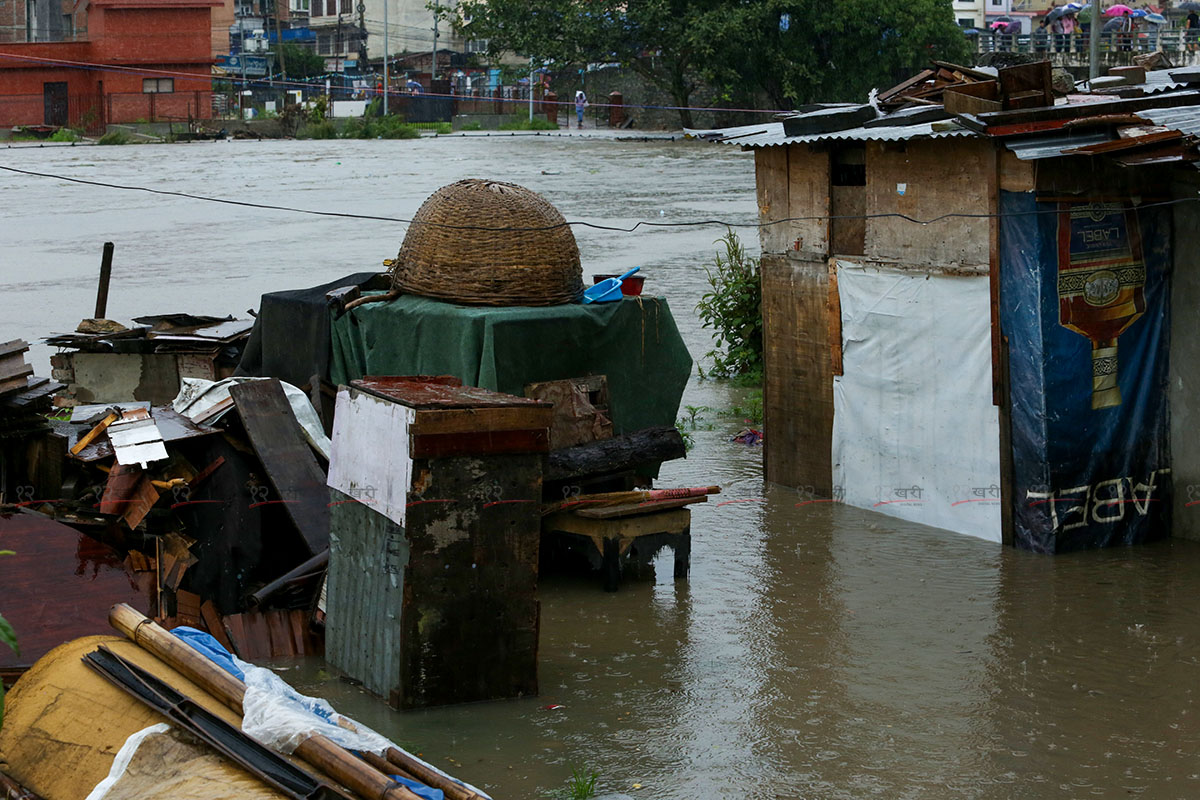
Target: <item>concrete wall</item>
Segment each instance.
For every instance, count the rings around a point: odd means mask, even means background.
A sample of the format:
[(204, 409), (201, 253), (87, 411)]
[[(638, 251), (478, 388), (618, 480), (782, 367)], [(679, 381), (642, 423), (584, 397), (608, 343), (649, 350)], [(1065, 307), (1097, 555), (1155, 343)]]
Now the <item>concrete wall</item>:
[[(1200, 500), (1200, 440), (1196, 437), (1200, 427), (1200, 338), (1196, 334), (1196, 315), (1200, 305), (1200, 203), (1190, 202), (1174, 206), (1174, 270), (1172, 278), (1171, 305), (1169, 406), (1170, 410), (1171, 463), (1174, 492), (1172, 535), (1200, 541), (1200, 503), (1189, 507), (1189, 503)], [(1173, 195), (1196, 197), (1200, 187), (1200, 180), (1193, 173), (1175, 182)]]

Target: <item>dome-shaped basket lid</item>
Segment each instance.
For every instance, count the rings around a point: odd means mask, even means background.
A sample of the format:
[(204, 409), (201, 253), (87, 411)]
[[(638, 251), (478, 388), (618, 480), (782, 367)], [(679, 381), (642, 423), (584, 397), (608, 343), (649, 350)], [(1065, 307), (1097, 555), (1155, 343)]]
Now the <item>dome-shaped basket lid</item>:
[(577, 301), (583, 293), (582, 271), (575, 236), (557, 209), (537, 193), (515, 184), (468, 178), (443, 187), (432, 194), (417, 211), (391, 270), (393, 288), (406, 293), (466, 304), (506, 306), (549, 306)]

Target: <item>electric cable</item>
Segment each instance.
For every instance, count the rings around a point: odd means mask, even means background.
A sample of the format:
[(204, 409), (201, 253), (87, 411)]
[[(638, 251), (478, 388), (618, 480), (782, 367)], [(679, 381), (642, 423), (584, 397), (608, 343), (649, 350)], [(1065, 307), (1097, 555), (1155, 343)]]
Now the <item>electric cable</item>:
[[(0, 170), (35, 177), (47, 178), (96, 187), (141, 192), (230, 205), (311, 215), (406, 224), (421, 224), (452, 230), (490, 232), (541, 232), (576, 226), (610, 232), (633, 233), (642, 228), (673, 228), (718, 226), (728, 228), (764, 228), (792, 222), (844, 220), (897, 219), (924, 226), (950, 219), (997, 219), (1062, 213), (1057, 208), (1039, 209), (1027, 211), (988, 213), (950, 212), (923, 220), (898, 212), (852, 215), (817, 215), (790, 217), (762, 222), (737, 222), (715, 219), (679, 221), (661, 221), (641, 220), (628, 227), (601, 224), (580, 220), (568, 220), (550, 225), (528, 227), (463, 225), (383, 216), (300, 208), (201, 195), (186, 192), (97, 181), (0, 165)], [(1198, 196), (1151, 202), (1112, 210), (1130, 211), (1169, 206), (1200, 200)]]

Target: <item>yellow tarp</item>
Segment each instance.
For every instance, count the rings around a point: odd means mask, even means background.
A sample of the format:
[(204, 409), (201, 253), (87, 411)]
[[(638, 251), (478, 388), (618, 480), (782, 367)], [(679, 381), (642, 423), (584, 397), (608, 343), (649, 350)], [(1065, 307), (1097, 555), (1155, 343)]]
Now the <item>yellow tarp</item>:
[[(53, 649), (18, 680), (6, 698), (3, 726), (0, 730), (0, 769), (46, 800), (83, 800), (109, 773), (116, 755), (131, 734), (166, 720), (86, 666), (81, 659), (101, 644), (161, 679), (238, 728), (241, 719), (199, 687), (143, 649), (120, 637), (94, 636), (75, 640)], [(202, 746), (212, 756), (206, 759), (200, 751), (172, 746), (175, 737), (161, 736), (147, 738), (144, 746), (156, 738), (155, 749), (137, 753), (130, 766), (139, 782), (130, 785), (129, 794), (110, 794), (108, 800), (138, 800), (153, 797), (169, 797), (175, 800), (274, 800), (283, 797), (235, 765)], [(159, 787), (151, 785), (156, 771), (163, 781)], [(173, 760), (163, 761), (168, 750), (174, 753)]]

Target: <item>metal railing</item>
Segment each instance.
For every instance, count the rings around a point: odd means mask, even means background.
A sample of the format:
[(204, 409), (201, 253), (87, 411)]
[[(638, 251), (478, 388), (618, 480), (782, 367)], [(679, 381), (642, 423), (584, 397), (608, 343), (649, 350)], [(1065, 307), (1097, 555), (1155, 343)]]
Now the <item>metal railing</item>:
[[(1086, 55), (1090, 46), (1088, 33), (1062, 34), (1008, 34), (987, 32), (976, 35), (976, 49), (978, 53), (1004, 52), (1033, 53), (1037, 54), (1074, 53)], [(1200, 47), (1200, 31), (1194, 33), (1184, 29), (1168, 28), (1161, 30), (1148, 30), (1102, 33), (1100, 37), (1100, 51), (1105, 53), (1130, 52), (1145, 53), (1161, 50), (1168, 52), (1197, 51)]]

